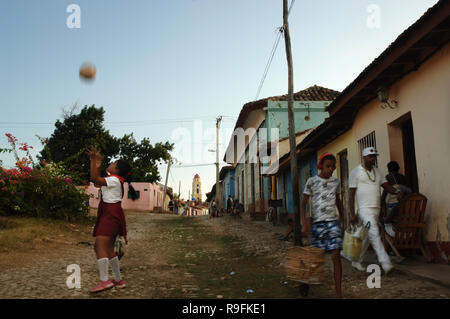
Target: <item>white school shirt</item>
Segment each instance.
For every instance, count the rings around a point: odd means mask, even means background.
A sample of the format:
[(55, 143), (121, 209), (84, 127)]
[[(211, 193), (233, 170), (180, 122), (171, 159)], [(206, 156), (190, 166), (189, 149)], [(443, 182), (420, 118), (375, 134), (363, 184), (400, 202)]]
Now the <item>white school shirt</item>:
[[(356, 188), (356, 200), (359, 208), (367, 207), (376, 208), (380, 208), (381, 197), (381, 193), (380, 189), (381, 185), (387, 182), (385, 178), (376, 167), (373, 167), (371, 171), (366, 173), (366, 169), (361, 164), (353, 169), (349, 176), (349, 188)], [(371, 181), (374, 179), (375, 174), (375, 181)], [(370, 180), (367, 174), (369, 174)]]
[(121, 183), (119, 179), (117, 177), (113, 176), (104, 177), (107, 184), (107, 186), (102, 186), (101, 189), (101, 193), (103, 202), (108, 203), (116, 203), (121, 201), (123, 196), (122, 191)]

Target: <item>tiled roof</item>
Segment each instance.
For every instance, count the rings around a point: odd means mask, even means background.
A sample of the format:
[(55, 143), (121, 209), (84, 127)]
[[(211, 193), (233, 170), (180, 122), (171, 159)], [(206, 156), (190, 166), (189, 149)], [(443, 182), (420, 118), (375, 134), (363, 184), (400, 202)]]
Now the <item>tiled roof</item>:
[[(314, 85), (306, 89), (294, 93), (294, 101), (332, 101), (341, 93), (338, 91), (315, 85)], [(268, 100), (277, 101), (288, 101), (288, 96), (286, 93), (285, 95), (275, 96), (270, 97), (246, 103), (243, 107), (242, 111), (243, 110), (254, 105), (264, 104), (265, 107)]]
[[(441, 0), (430, 8), (413, 24), (397, 37), (394, 41), (358, 75), (328, 107), (330, 116), (298, 145), (297, 149), (317, 149), (332, 141), (352, 127), (355, 117), (360, 108), (365, 106), (367, 102), (376, 97), (376, 88), (381, 83), (388, 87), (409, 73), (417, 70), (421, 64), (431, 57), (444, 45), (450, 40), (450, 2), (446, 0)], [(398, 65), (402, 66), (399, 70)]]
[[(323, 87), (316, 85), (312, 86), (308, 88), (297, 92), (293, 94), (294, 101), (333, 101), (341, 92)], [(247, 118), (250, 112), (260, 109), (267, 106), (267, 101), (288, 101), (288, 96), (286, 93), (285, 95), (275, 96), (262, 99), (246, 103), (241, 110), (241, 111), (235, 125), (234, 130), (239, 127), (241, 127)]]
[[(304, 90), (294, 93), (294, 101), (331, 101), (335, 99), (341, 92), (337, 91), (319, 86), (315, 85)], [(287, 101), (288, 96), (287, 94), (279, 97), (270, 98), (268, 99), (275, 100)]]
[[(333, 101), (341, 92), (330, 89), (315, 85), (308, 88), (298, 92), (294, 93), (294, 101)], [(243, 107), (236, 122), (235, 129), (242, 126), (246, 119), (249, 113), (255, 110), (260, 109), (267, 106), (267, 101), (271, 100), (274, 101), (287, 101), (289, 95), (285, 94), (287, 95), (275, 96), (266, 98), (246, 103)]]
[[(419, 52), (420, 44), (412, 54), (414, 56), (412, 66), (401, 71), (396, 70), (390, 74), (383, 80), (383, 84), (387, 86), (411, 71), (415, 71), (421, 64), (431, 56), (435, 47), (439, 47), (433, 38), (437, 38), (444, 39), (444, 43), (448, 42), (449, 8), (449, 4), (448, 0), (440, 0), (434, 6), (429, 8), (418, 20), (405, 30), (377, 57), (343, 90), (339, 97), (332, 102), (326, 109), (331, 116), (351, 98), (359, 92), (352, 92), (358, 84), (364, 81), (367, 76), (377, 68), (383, 67), (378, 76), (382, 75), (382, 71), (389, 68), (395, 60), (387, 62), (396, 50), (402, 49), (404, 53), (411, 49), (416, 43), (411, 40), (415, 37), (418, 37), (413, 41), (417, 41), (422, 37), (432, 34), (423, 46), (429, 52)], [(437, 19), (441, 16), (443, 23), (439, 29), (431, 32), (430, 30), (424, 32), (419, 29), (424, 28), (433, 23), (432, 19)], [(374, 88), (369, 97), (365, 91), (366, 102), (371, 99), (377, 96)]]

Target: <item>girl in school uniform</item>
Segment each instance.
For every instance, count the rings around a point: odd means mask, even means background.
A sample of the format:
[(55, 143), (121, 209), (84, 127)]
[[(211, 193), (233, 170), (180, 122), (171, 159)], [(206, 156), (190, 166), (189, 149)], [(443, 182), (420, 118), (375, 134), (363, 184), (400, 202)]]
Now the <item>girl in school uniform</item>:
[[(119, 259), (114, 252), (114, 243), (117, 235), (123, 236), (126, 244), (128, 243), (125, 216), (121, 204), (122, 199), (124, 195), (124, 190), (123, 186), (124, 182), (128, 182), (131, 197), (134, 201), (137, 197), (134, 188), (130, 185), (131, 179), (131, 166), (123, 159), (118, 160), (110, 164), (107, 169), (109, 176), (105, 177), (100, 177), (100, 170), (102, 161), (102, 157), (96, 147), (92, 146), (86, 151), (90, 158), (90, 174), (91, 180), (97, 187), (101, 187), (101, 200), (98, 207), (97, 218), (93, 233), (95, 240), (95, 249), (100, 276), (100, 280), (96, 286), (90, 289), (91, 293), (99, 292), (114, 287), (121, 288), (125, 288), (125, 283), (120, 274), (120, 264)], [(114, 280), (109, 280), (109, 265), (111, 265), (112, 271), (114, 276)]]

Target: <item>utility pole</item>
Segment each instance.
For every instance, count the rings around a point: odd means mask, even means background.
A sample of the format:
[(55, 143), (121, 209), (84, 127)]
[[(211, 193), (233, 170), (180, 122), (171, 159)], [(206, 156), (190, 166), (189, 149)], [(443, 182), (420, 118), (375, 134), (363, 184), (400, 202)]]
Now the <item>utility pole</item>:
[(299, 182), (297, 165), (296, 146), (295, 126), (293, 98), (293, 65), (291, 47), (288, 19), (289, 12), (288, 5), (288, 0), (283, 0), (283, 25), (285, 40), (285, 45), (288, 68), (288, 118), (289, 130), (290, 152), (290, 159), (291, 175), (294, 209), (294, 245), (302, 246), (301, 235), (301, 230), (299, 190)]
[(218, 209), (221, 208), (221, 201), (219, 197), (219, 195), (221, 195), (219, 191), (219, 133), (220, 123), (222, 119), (222, 116), (218, 116), (216, 120), (216, 205)]
[(166, 175), (165, 183), (164, 188), (164, 192), (162, 204), (162, 209), (164, 210), (165, 201), (166, 197), (167, 186), (169, 173), (170, 168), (171, 164), (171, 160), (173, 159), (169, 158), (168, 163), (168, 165)]
[(180, 200), (181, 199), (181, 195), (180, 191), (181, 187), (181, 179), (179, 182), (179, 186), (178, 199)]

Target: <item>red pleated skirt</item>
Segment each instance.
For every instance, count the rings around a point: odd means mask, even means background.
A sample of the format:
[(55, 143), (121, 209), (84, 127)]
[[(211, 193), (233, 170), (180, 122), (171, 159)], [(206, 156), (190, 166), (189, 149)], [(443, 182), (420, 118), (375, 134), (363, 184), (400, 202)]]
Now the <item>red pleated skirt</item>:
[(115, 203), (107, 203), (100, 201), (97, 212), (97, 220), (93, 232), (93, 237), (100, 236), (105, 236), (114, 237), (118, 235), (122, 236), (126, 236), (127, 232), (126, 227), (125, 215), (121, 206), (121, 202)]

